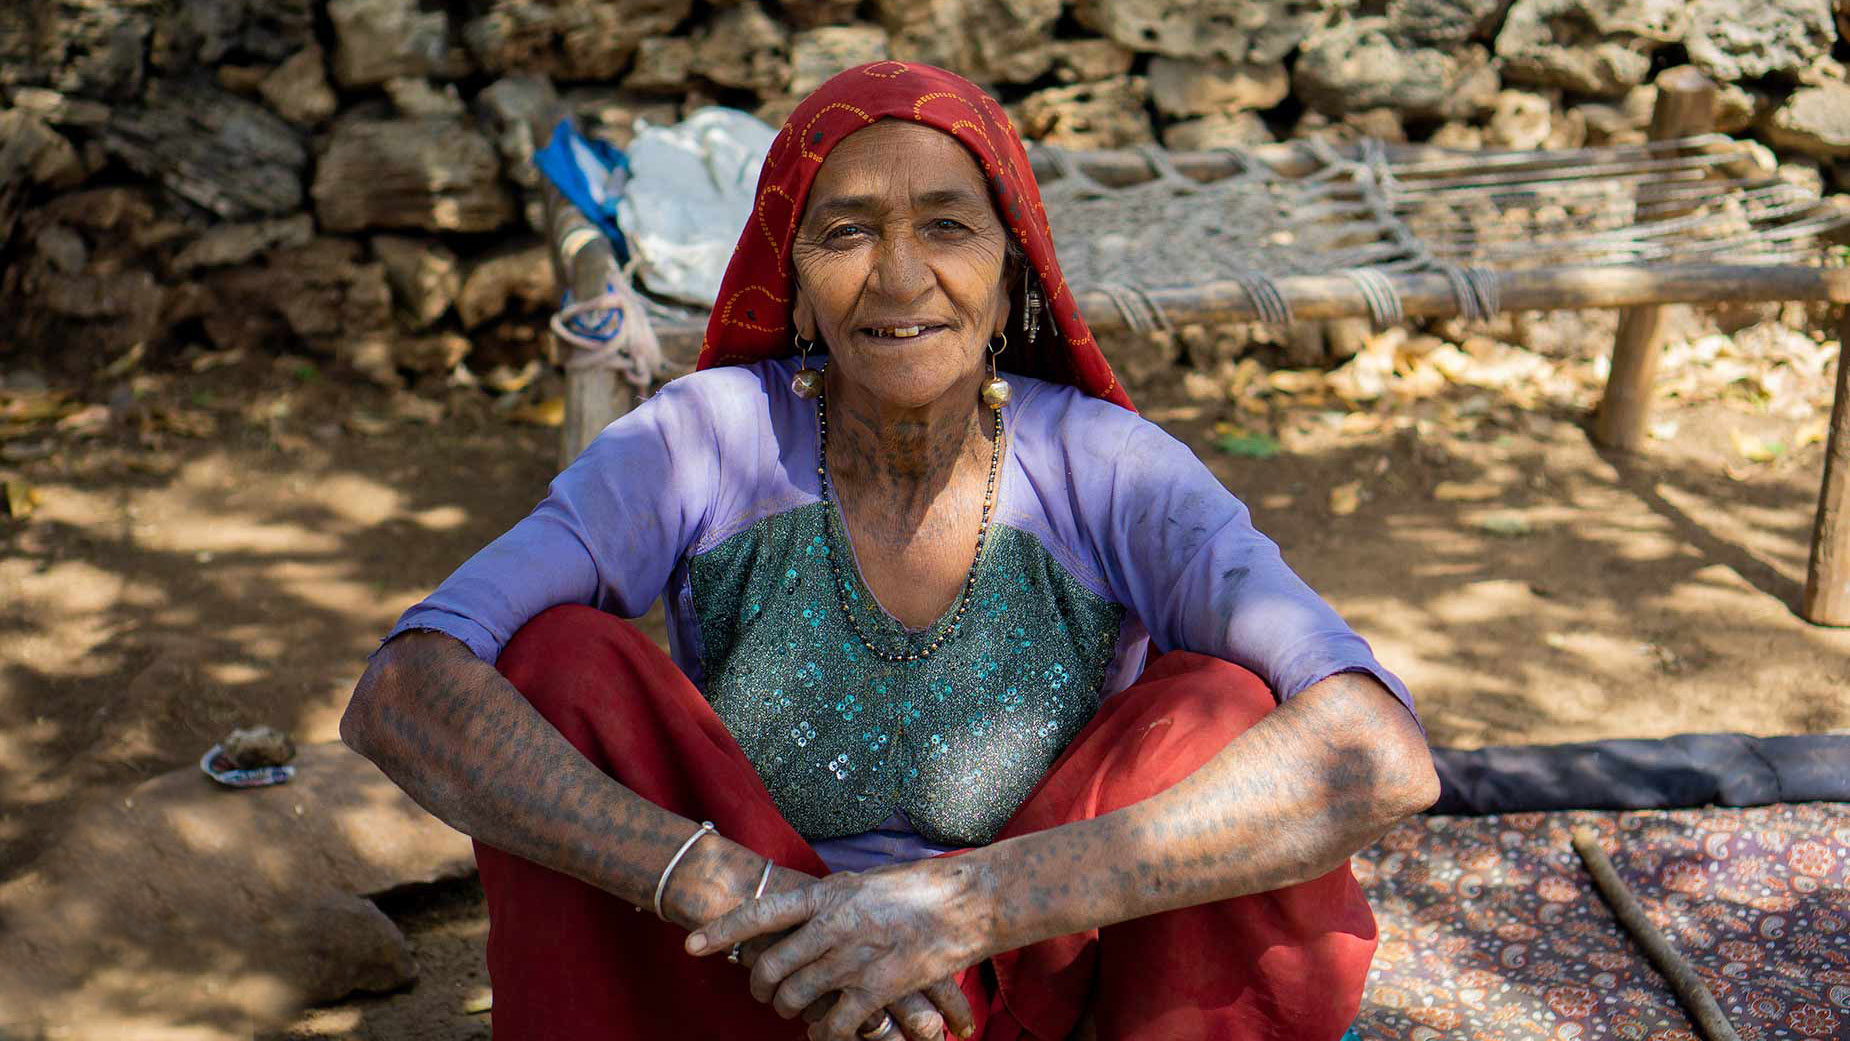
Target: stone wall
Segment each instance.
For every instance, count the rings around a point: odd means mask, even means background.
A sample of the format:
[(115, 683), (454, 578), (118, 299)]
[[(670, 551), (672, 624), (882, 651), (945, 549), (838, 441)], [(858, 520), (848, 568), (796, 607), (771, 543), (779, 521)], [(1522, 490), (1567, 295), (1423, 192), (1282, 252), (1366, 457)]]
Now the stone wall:
[(80, 375), (140, 343), (151, 357), (191, 344), (315, 351), (385, 383), (532, 357), (553, 288), (537, 226), (532, 119), (558, 109), (574, 112), (588, 131), (624, 143), (638, 117), (661, 122), (715, 101), (779, 122), (801, 96), (839, 68), (887, 57), (943, 64), (993, 88), (1029, 137), (1080, 149), (1159, 143), (1182, 150), (1310, 135), (1371, 135), (1468, 147), (1559, 147), (1642, 140), (1658, 69), (1690, 62), (1722, 83), (1721, 129), (1757, 137), (1776, 152), (1788, 177), (1839, 190), (1850, 187), (1850, 86), (1845, 77), (1850, 0), (305, 0), (13, 0), (0, 13), (0, 350)]

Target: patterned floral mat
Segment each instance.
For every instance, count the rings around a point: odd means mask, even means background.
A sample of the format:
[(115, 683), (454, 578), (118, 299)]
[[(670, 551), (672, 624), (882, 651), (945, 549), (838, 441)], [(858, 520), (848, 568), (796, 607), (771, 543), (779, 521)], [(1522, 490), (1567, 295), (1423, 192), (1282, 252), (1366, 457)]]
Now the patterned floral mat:
[(1569, 840), (1574, 827), (1595, 827), (1614, 865), (1661, 930), (1697, 969), (1744, 1041), (1850, 1040), (1850, 804), (1811, 803), (1759, 807), (1618, 813), (1582, 812), (1415, 818), (1355, 858), (1355, 869), (1375, 909), (1382, 937), (1355, 1034), (1363, 1041), (1426, 1041), (1440, 1037), (1489, 1041), (1598, 1041), (1694, 1041), (1698, 1036), (1670, 990), (1604, 904)]

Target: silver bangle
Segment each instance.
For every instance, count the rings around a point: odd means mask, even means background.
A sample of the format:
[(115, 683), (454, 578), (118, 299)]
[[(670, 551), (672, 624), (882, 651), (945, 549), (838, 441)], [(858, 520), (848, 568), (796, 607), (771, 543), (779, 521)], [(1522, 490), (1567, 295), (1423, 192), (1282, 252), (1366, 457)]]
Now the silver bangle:
[(716, 832), (715, 825), (710, 821), (702, 821), (700, 826), (682, 845), (665, 867), (655, 889), (653, 903), (655, 912), (661, 920), (666, 921), (662, 903), (667, 884), (674, 869), (696, 842), (707, 835)]
[[(761, 899), (774, 866), (774, 862), (767, 857), (766, 862), (754, 892), (752, 899), (754, 901)], [(730, 948), (727, 959), (732, 964), (741, 964), (741, 956), (742, 942), (733, 944)]]

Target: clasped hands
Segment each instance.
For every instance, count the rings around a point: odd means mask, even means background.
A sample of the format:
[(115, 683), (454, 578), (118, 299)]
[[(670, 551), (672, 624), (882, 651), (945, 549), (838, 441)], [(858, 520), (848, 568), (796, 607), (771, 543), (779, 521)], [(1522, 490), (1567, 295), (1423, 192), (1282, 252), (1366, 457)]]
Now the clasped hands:
[[(841, 872), (815, 880), (795, 872), (777, 871), (776, 886), (790, 886), (745, 903), (696, 929), (685, 942), (690, 955), (721, 955), (742, 943), (741, 962), (750, 966), (750, 991), (757, 1000), (771, 1004), (782, 1018), (806, 1017), (811, 1041), (854, 1041), (858, 1037), (938, 1041), (949, 1033), (966, 1038), (975, 1030), (972, 1012), (954, 974), (992, 954), (993, 916), (982, 870), (970, 857), (929, 859), (862, 872)], [(885, 1024), (883, 1009), (894, 1024), (884, 1033), (859, 1033)]]

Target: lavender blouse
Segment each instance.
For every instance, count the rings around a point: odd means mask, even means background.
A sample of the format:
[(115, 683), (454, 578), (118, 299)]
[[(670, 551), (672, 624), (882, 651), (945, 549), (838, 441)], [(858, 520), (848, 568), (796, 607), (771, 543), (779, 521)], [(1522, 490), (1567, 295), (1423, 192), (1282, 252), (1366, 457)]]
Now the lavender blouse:
[(1015, 375), (991, 527), (966, 615), (936, 653), (919, 661), (895, 661), (943, 633), (943, 623), (912, 631), (884, 612), (862, 582), (833, 504), (818, 495), (816, 406), (789, 391), (794, 360), (704, 370), (677, 380), (605, 430), (553, 483), (545, 501), (402, 616), (390, 635), (419, 628), (447, 632), (491, 664), (521, 624), (554, 604), (589, 604), (632, 618), (664, 599), (671, 654), (726, 722), (784, 814), (833, 869), (859, 869), (989, 841), (1100, 704), (1136, 679), (1150, 650), (1186, 649), (1230, 660), (1260, 675), (1282, 701), (1338, 671), (1368, 672), (1412, 709), (1404, 684), (1378, 664), (1367, 644), (1292, 572), (1237, 499), (1179, 442), (1137, 415), (1064, 386)]

